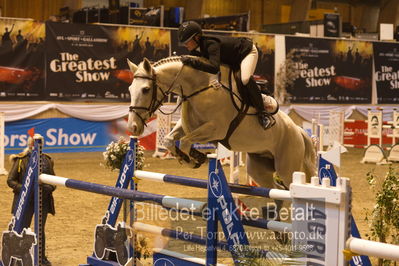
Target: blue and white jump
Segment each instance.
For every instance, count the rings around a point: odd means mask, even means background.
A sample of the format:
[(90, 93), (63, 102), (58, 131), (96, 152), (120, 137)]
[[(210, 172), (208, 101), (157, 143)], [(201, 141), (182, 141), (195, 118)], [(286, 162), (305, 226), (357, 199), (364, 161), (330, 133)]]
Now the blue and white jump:
[[(350, 255), (361, 254), (380, 257), (399, 261), (399, 246), (358, 239), (350, 237), (349, 231), (351, 192), (348, 178), (338, 178), (336, 187), (330, 186), (328, 179), (323, 179), (320, 186), (318, 177), (312, 177), (311, 183), (306, 183), (305, 174), (298, 172), (294, 173), (293, 180), (289, 191), (228, 184), (219, 162), (214, 157), (210, 160), (208, 181), (199, 179), (135, 170), (135, 139), (131, 138), (130, 149), (121, 168), (116, 187), (112, 187), (55, 176), (41, 174), (41, 137), (35, 137), (35, 147), (36, 157), (32, 156), (31, 162), (27, 172), (30, 173), (24, 186), (25, 192), (20, 194), (25, 196), (35, 189), (35, 234), (39, 236), (40, 224), (40, 196), (40, 189), (39, 182), (60, 185), (75, 189), (112, 196), (103, 224), (96, 227), (96, 233), (95, 250), (93, 256), (88, 258), (88, 265), (126, 265), (135, 259), (134, 252), (134, 243), (109, 241), (105, 243), (101, 236), (105, 234), (115, 234), (115, 236), (126, 236), (121, 224), (115, 225), (123, 199), (130, 199), (130, 213), (131, 217), (130, 226), (133, 230), (151, 232), (179, 239), (177, 232), (172, 229), (163, 228), (136, 222), (134, 218), (134, 201), (146, 201), (161, 205), (166, 208), (183, 209), (189, 209), (198, 215), (208, 208), (216, 215), (208, 219), (207, 234), (216, 238), (204, 238), (192, 234), (191, 240), (183, 240), (207, 245), (206, 259), (195, 258), (182, 254), (166, 250), (155, 250), (154, 255), (154, 266), (157, 262), (173, 261), (174, 265), (215, 265), (217, 261), (217, 248), (228, 249), (235, 260), (234, 247), (250, 244), (245, 235), (243, 225), (272, 229), (276, 231), (292, 231), (305, 238), (293, 239), (292, 243), (294, 247), (310, 245), (314, 248), (306, 251), (304, 261), (318, 265), (347, 265), (343, 251)], [(293, 209), (312, 211), (312, 220), (301, 220), (293, 219), (292, 224), (260, 219), (254, 220), (237, 218), (226, 208), (227, 204), (235, 204), (230, 192), (292, 201)], [(208, 189), (208, 203), (137, 191), (131, 176), (137, 178), (172, 183), (179, 185)], [(18, 227), (23, 211), (24, 199), (21, 195), (21, 216), (14, 216), (6, 234), (15, 233), (17, 241), (25, 241), (18, 238), (27, 229)], [(41, 238), (37, 240), (27, 252), (35, 251), (32, 257), (33, 265), (39, 265), (40, 257)], [(216, 237), (218, 220), (220, 222), (227, 241), (222, 243)], [(118, 260), (117, 262), (103, 260), (105, 252), (116, 252)], [(320, 239), (312, 239), (310, 235), (317, 232), (321, 235)], [(19, 254), (11, 254), (11, 258), (15, 260), (22, 260)], [(131, 189), (127, 189), (130, 183)]]

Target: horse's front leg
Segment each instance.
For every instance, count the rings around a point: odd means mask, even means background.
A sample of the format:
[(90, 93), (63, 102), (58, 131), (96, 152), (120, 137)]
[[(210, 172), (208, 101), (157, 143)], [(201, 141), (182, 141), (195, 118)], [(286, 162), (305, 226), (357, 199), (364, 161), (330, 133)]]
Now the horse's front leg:
[(192, 143), (206, 143), (214, 140), (223, 138), (223, 136), (219, 136), (217, 131), (216, 122), (211, 121), (202, 125), (184, 136), (180, 140), (180, 150), (184, 153), (189, 155), (190, 160), (189, 165), (194, 168), (198, 168), (200, 165), (206, 161), (206, 155), (202, 153), (197, 150), (192, 148)]
[(172, 155), (176, 157), (180, 160), (182, 159), (180, 155), (179, 157), (178, 150), (178, 149), (176, 145), (176, 141), (181, 139), (185, 134), (184, 130), (183, 129), (181, 119), (179, 119), (174, 127), (164, 138), (164, 146), (170, 151)]
[[(190, 167), (195, 168), (199, 167), (206, 159), (206, 155), (192, 148), (188, 153), (183, 152), (180, 148), (176, 146), (176, 141), (181, 139), (185, 134), (184, 129), (183, 131), (182, 122), (180, 118), (174, 127), (169, 134), (164, 137), (164, 145), (169, 151), (174, 156), (182, 163), (187, 163)], [(190, 148), (192, 143), (185, 143), (182, 140), (180, 145), (184, 147), (189, 146)], [(191, 160), (190, 156), (197, 159), (195, 161)]]

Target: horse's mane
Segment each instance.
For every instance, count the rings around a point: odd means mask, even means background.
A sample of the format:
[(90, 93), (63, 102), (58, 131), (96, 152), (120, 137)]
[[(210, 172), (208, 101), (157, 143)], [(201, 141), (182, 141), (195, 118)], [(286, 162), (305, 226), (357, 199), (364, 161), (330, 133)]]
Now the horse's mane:
[(164, 64), (168, 63), (177, 62), (181, 62), (181, 57), (179, 56), (169, 56), (171, 57), (164, 58), (159, 60), (153, 64), (153, 67), (157, 67)]

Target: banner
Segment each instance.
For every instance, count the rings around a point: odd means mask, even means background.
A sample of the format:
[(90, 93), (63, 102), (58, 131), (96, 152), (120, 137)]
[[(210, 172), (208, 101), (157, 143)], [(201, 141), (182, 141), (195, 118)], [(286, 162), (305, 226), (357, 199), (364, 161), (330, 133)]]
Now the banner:
[(44, 23), (32, 20), (25, 19), (14, 19), (2, 18), (0, 21), (0, 29), (5, 30), (2, 34), (0, 50), (0, 100), (45, 100), (44, 69), (44, 46), (45, 28)]
[[(344, 138), (343, 141), (345, 145), (352, 145), (356, 147), (367, 147), (367, 130), (368, 132), (367, 120), (356, 120), (354, 121), (344, 123), (344, 133), (351, 133), (349, 134), (344, 134)], [(382, 128), (382, 145), (392, 145), (392, 138), (387, 136), (392, 134), (392, 129), (388, 128)], [(376, 138), (370, 138), (371, 144), (379, 144), (379, 140)], [(385, 121), (383, 125), (388, 125)]]
[(137, 64), (145, 57), (151, 60), (157, 60), (169, 55), (170, 34), (168, 30), (156, 29), (110, 26), (56, 23), (48, 22), (46, 26), (46, 36), (47, 81), (48, 97), (52, 100), (66, 99), (71, 100), (103, 100), (128, 101), (130, 97), (128, 87), (132, 81), (133, 75), (130, 71), (127, 64), (127, 58)]
[(373, 44), (375, 71), (374, 73), (376, 82), (378, 104), (395, 103), (399, 103), (399, 48), (397, 43), (387, 43), (375, 42)]
[(372, 81), (372, 42), (320, 39), (313, 38), (291, 37), (286, 36), (286, 53), (287, 57), (286, 64), (292, 64), (285, 66), (289, 69), (296, 71), (296, 77), (293, 81), (293, 85), (287, 89), (290, 101), (296, 103), (371, 103)]
[(51, 118), (47, 119), (28, 119), (15, 122), (7, 122), (5, 128), (5, 154), (20, 153), (27, 145), (28, 136), (27, 131), (33, 127), (36, 133), (41, 134), (44, 138), (44, 152), (48, 153), (63, 152), (81, 152), (104, 151), (111, 140), (110, 133), (110, 127), (108, 122), (97, 122), (82, 120), (74, 118)]
[(151, 8), (147, 8), (129, 7), (129, 25), (134, 25), (155, 26), (162, 27), (163, 25), (164, 13), (164, 9), (162, 5), (161, 7)]
[(274, 91), (275, 53), (275, 35), (257, 34), (249, 34), (235, 33), (231, 36), (236, 37), (246, 37), (252, 40), (254, 45), (258, 48), (258, 60), (254, 75), (255, 80), (259, 84), (266, 90), (270, 93), (273, 93)]
[(341, 18), (340, 14), (336, 13), (328, 13), (324, 14), (323, 27), (324, 25), (324, 36), (327, 37), (340, 37), (342, 28), (341, 25)]
[(228, 16), (224, 16), (212, 17), (197, 19), (193, 19), (200, 24), (203, 29), (215, 30), (232, 31), (240, 31), (244, 32), (249, 31), (249, 13), (246, 13), (242, 14)]

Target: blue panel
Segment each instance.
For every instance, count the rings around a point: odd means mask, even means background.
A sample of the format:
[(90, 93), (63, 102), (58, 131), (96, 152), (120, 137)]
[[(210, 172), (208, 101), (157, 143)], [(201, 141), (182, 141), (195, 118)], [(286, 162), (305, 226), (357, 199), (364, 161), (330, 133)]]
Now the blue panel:
[(204, 265), (188, 261), (174, 257), (170, 256), (160, 253), (155, 253), (154, 251), (153, 256), (153, 265), (156, 266), (195, 266)]
[(320, 184), (322, 179), (322, 178), (326, 178), (326, 177), (330, 179), (330, 182), (331, 186), (336, 186), (336, 181), (337, 177), (333, 164), (326, 160), (320, 156), (319, 157), (319, 162), (318, 173)]
[(39, 158), (37, 152), (38, 151), (33, 151), (31, 156), (29, 160), (28, 168), (24, 174), (23, 185), (19, 194), (17, 204), (17, 208), (15, 209), (13, 214), (15, 218), (15, 222), (14, 229), (20, 235), (23, 229), (23, 222), (25, 218), (27, 207), (28, 209), (29, 200), (31, 200), (31, 196), (34, 191), (34, 184), (38, 177), (38, 162)]
[[(336, 186), (336, 183), (337, 175), (332, 163), (331, 163), (323, 158), (319, 155), (318, 157), (319, 161), (318, 170), (318, 175), (320, 179), (326, 177), (330, 179), (330, 182), (331, 186)], [(360, 265), (367, 266), (371, 266), (371, 263), (368, 257), (368, 256), (361, 255), (363, 256), (355, 256), (351, 259), (350, 264), (352, 266)], [(351, 218), (351, 235), (354, 237), (361, 238), (360, 234), (353, 216)]]
[(44, 138), (44, 152), (48, 153), (57, 152), (80, 152), (103, 151), (111, 140), (108, 131), (108, 122), (87, 121), (74, 118), (51, 118), (47, 119), (29, 119), (13, 122), (7, 122), (5, 128), (5, 152), (8, 154), (21, 152), (26, 147), (28, 136), (27, 131), (32, 128), (34, 128), (36, 133), (41, 134)]
[(99, 260), (99, 259), (93, 256), (89, 256), (87, 259), (87, 261), (88, 265), (95, 266), (116, 266), (121, 265), (116, 262), (112, 261)]

